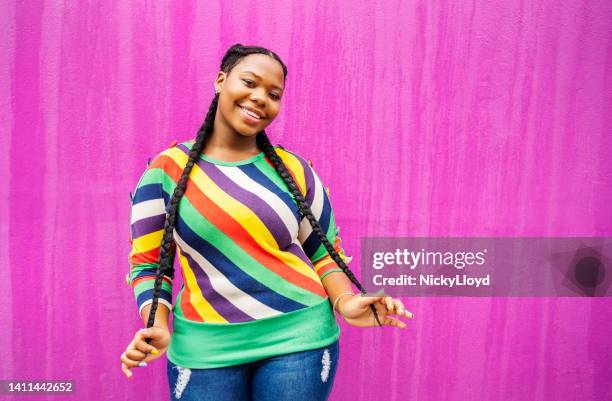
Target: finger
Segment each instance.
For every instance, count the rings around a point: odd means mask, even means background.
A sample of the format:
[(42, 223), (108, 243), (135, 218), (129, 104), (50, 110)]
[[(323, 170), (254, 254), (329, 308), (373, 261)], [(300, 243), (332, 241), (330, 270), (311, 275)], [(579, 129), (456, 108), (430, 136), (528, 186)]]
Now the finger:
[(150, 329), (148, 328), (144, 328), (139, 330), (138, 330), (135, 335), (134, 339), (136, 342), (139, 341), (143, 341), (152, 336), (152, 333)]
[(401, 315), (402, 315), (404, 311), (404, 307), (402, 303), (399, 299), (392, 299), (396, 313), (396, 314)]
[(123, 363), (122, 364), (122, 370), (124, 374), (125, 374), (128, 379), (132, 377), (132, 373), (130, 369)]
[(378, 304), (376, 304), (375, 306), (375, 310), (382, 324), (387, 315), (387, 310), (386, 306)]
[(408, 311), (405, 308), (401, 300), (397, 299), (394, 299), (395, 308), (397, 312), (396, 313), (397, 315), (404, 316), (410, 318), (412, 317), (412, 314)]
[(134, 349), (126, 351), (126, 355), (130, 360), (137, 361), (141, 361), (146, 358), (147, 354), (141, 351), (136, 349)]
[(378, 304), (382, 305), (385, 309), (387, 309), (387, 305), (386, 298), (388, 297), (384, 296), (380, 296), (378, 300)]
[[(134, 341), (137, 348), (144, 352), (151, 352), (156, 347), (148, 345), (151, 341), (155, 339), (157, 335), (152, 328), (145, 328), (138, 331), (135, 336)], [(157, 353), (157, 350), (153, 351)]]
[(385, 325), (402, 328), (406, 328), (406, 324), (400, 320), (396, 318), (389, 316), (388, 315), (383, 324)]
[(146, 343), (144, 339), (140, 340), (135, 343), (135, 349), (136, 349), (145, 354), (153, 353), (154, 354), (154, 356), (157, 351), (155, 347), (147, 343)]
[(379, 303), (375, 305), (376, 311), (380, 314), (384, 315), (385, 317), (388, 313), (388, 308), (386, 304), (384, 303)]
[(368, 304), (371, 303), (380, 302), (383, 300), (384, 296), (376, 296), (360, 295), (359, 298), (362, 299), (368, 300)]
[(361, 307), (366, 307), (370, 305), (371, 304), (376, 305), (380, 301), (382, 297), (373, 296), (357, 295), (353, 297), (353, 298), (358, 300), (360, 308)]
[(138, 366), (141, 361), (142, 360), (137, 359), (133, 359), (128, 356), (128, 351), (127, 351), (123, 353), (122, 354), (120, 359), (123, 364), (124, 364), (130, 369)]
[(391, 297), (388, 296), (384, 298), (384, 302), (387, 308), (387, 309), (390, 313), (394, 311), (394, 307), (393, 300)]
[(128, 355), (131, 359), (140, 362), (138, 363), (145, 362), (150, 362), (155, 359), (156, 359), (159, 353), (156, 349), (155, 351), (156, 353), (151, 352), (147, 353), (138, 350), (134, 350), (132, 354), (128, 353)]
[(409, 311), (406, 310), (401, 300), (397, 299), (394, 299), (393, 301), (395, 305), (396, 313), (397, 315), (404, 316), (408, 318), (412, 318), (413, 314)]

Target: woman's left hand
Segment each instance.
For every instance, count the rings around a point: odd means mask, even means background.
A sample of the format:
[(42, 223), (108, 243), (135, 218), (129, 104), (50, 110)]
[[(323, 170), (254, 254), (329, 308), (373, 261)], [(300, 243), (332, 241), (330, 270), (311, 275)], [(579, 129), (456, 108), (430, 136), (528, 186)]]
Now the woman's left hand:
[(375, 308), (380, 321), (384, 325), (398, 327), (402, 329), (406, 327), (406, 324), (397, 318), (389, 315), (402, 316), (408, 318), (414, 318), (413, 314), (405, 309), (403, 304), (399, 299), (395, 299), (389, 296), (377, 296), (369, 297), (356, 294), (350, 298), (340, 301), (337, 309), (348, 324), (358, 327), (366, 327), (379, 326), (370, 307), (371, 303)]

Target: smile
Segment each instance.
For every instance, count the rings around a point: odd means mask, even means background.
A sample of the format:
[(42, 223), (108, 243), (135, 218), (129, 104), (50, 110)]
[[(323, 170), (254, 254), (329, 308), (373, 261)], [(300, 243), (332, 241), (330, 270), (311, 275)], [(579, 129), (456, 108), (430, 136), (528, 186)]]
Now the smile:
[(263, 118), (261, 117), (255, 113), (242, 107), (243, 106), (238, 105), (238, 107), (242, 110), (243, 114), (245, 114), (251, 117), (259, 120)]

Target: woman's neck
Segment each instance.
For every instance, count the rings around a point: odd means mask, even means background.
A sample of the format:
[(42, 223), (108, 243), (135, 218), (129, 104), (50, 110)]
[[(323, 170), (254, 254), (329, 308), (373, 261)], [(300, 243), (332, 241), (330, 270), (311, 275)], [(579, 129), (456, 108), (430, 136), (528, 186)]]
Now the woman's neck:
[[(203, 149), (202, 154), (213, 159), (217, 160), (231, 162), (245, 160), (262, 152), (257, 146), (255, 138), (243, 138), (249, 141), (231, 141), (215, 140), (214, 134), (213, 136), (209, 138)], [(189, 143), (193, 145), (196, 140), (190, 140)]]

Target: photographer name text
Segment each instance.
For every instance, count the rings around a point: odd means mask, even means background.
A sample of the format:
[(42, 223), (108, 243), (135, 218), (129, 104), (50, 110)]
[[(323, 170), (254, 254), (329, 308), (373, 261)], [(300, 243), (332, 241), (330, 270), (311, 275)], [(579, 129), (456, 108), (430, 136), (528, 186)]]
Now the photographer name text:
[(462, 274), (457, 274), (453, 276), (425, 274), (421, 274), (417, 277), (403, 274), (395, 277), (384, 277), (381, 273), (373, 276), (373, 284), (377, 286), (428, 286), (449, 287), (449, 288), (462, 286), (471, 287), (490, 286), (490, 275), (486, 275), (481, 277), (473, 277)]

